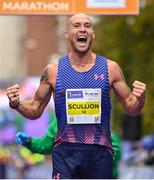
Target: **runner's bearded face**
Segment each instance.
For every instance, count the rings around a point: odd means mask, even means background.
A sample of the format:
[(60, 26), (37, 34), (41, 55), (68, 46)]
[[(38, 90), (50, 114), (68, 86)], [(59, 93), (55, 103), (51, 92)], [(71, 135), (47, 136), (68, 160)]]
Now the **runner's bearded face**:
[(82, 17), (75, 18), (71, 21), (69, 25), (67, 34), (66, 38), (69, 40), (71, 47), (75, 52), (84, 53), (88, 52), (91, 47), (92, 42), (95, 37), (94, 31), (93, 28), (92, 23), (88, 17), (86, 16), (80, 16)]

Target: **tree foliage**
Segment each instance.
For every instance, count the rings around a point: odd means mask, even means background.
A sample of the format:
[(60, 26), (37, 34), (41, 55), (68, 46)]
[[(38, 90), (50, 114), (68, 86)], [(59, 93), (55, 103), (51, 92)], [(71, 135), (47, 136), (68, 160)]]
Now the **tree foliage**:
[[(127, 82), (130, 87), (134, 80), (138, 80), (147, 83), (147, 95), (148, 93), (146, 104), (142, 112), (143, 118), (142, 117), (143, 133), (145, 134), (154, 132), (154, 119), (153, 121), (154, 115), (154, 22), (153, 24), (154, 1), (151, 1), (151, 3), (147, 4), (144, 8), (140, 10), (140, 14), (137, 16), (107, 16), (101, 17), (96, 25), (96, 39), (93, 47), (94, 51), (110, 59), (114, 60), (119, 63), (119, 64), (123, 70), (125, 77)], [(113, 97), (113, 120), (114, 118), (113, 125), (116, 129), (120, 127), (121, 115), (122, 111), (121, 107)]]

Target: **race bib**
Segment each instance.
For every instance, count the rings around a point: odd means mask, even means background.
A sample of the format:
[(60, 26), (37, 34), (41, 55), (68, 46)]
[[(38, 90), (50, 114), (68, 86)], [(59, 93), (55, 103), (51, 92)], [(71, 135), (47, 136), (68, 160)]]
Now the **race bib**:
[(66, 92), (66, 103), (67, 119), (67, 123), (70, 124), (100, 124), (101, 122), (101, 89), (67, 89)]

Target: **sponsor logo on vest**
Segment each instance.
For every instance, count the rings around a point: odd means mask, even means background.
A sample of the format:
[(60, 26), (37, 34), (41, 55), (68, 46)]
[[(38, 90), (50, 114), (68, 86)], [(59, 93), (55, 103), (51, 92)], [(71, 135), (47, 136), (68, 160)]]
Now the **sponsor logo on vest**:
[(69, 91), (68, 94), (68, 98), (83, 98), (83, 92), (81, 91)]
[(95, 80), (101, 79), (99, 80), (104, 80), (104, 74), (100, 74), (102, 75), (95, 74), (94, 77)]

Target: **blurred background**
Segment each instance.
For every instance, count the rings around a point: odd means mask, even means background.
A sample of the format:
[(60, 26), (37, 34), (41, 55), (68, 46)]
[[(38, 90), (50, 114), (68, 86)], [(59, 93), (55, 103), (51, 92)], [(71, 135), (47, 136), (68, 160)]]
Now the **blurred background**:
[[(18, 131), (23, 131), (32, 136), (41, 137), (45, 134), (54, 112), (53, 101), (51, 100), (41, 118), (35, 121), (30, 121), (9, 108), (8, 104), (8, 100), (5, 93), (6, 88), (16, 83), (20, 83), (21, 99), (32, 98), (39, 83), (39, 79), (45, 66), (52, 61), (56, 60), (62, 55), (68, 54), (68, 46), (64, 36), (66, 22), (69, 16), (59, 15), (50, 16), (36, 15), (30, 15), (26, 16), (18, 15), (1, 15), (0, 18), (0, 179), (9, 179), (13, 178), (20, 179), (37, 178), (35, 179), (46, 178), (51, 178), (52, 170), (51, 156), (45, 156), (37, 154), (33, 154), (23, 147), (15, 144), (15, 136)], [(114, 132), (119, 136), (120, 140), (121, 153), (119, 162), (119, 178), (126, 179), (154, 179), (154, 126), (154, 64), (154, 25), (153, 20), (154, 4), (154, 0), (139, 0), (139, 6), (140, 10), (139, 15), (128, 15), (92, 16), (95, 23), (96, 38), (93, 45), (93, 51), (119, 63), (123, 70), (127, 82), (130, 87), (134, 80), (139, 80), (147, 84), (147, 99), (146, 104), (141, 114), (135, 117), (131, 117), (124, 113), (115, 96), (112, 96), (112, 112), (111, 125)]]

